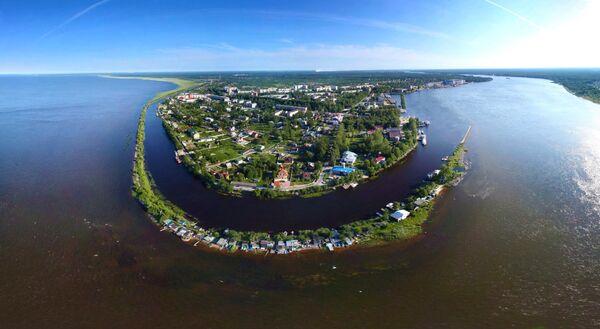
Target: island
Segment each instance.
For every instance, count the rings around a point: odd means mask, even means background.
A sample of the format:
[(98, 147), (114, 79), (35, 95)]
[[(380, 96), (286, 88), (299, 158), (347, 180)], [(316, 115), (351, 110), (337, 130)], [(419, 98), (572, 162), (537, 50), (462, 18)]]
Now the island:
[[(447, 187), (458, 184), (466, 172), (465, 147), (470, 128), (452, 153), (443, 158), (443, 165), (428, 175), (420, 185), (406, 199), (388, 203), (370, 218), (358, 219), (337, 227), (322, 227), (318, 229), (276, 232), (238, 231), (226, 228), (199, 227), (197, 220), (164, 197), (156, 187), (145, 165), (144, 152), (145, 117), (149, 106), (160, 100), (157, 111), (176, 147), (175, 157), (219, 192), (233, 194), (250, 191), (261, 197), (307, 190), (312, 193), (374, 177), (380, 170), (400, 160), (415, 147), (419, 139), (426, 145), (424, 133), (418, 127), (429, 124), (403, 115), (404, 97), (399, 105), (391, 98), (390, 92), (412, 92), (425, 89), (457, 86), (469, 82), (452, 80), (426, 83), (408, 89), (397, 89), (392, 80), (373, 84), (358, 84), (335, 88), (331, 85), (294, 86), (303, 92), (290, 91), (287, 97), (277, 96), (280, 91), (270, 87), (262, 97), (226, 81), (170, 79), (179, 88), (159, 94), (143, 107), (138, 127), (133, 168), (133, 193), (156, 224), (194, 246), (202, 245), (219, 250), (282, 254), (314, 249), (332, 250), (357, 245), (372, 245), (394, 240), (408, 239), (419, 235), (438, 195)], [(316, 87), (329, 90), (316, 98), (311, 94)], [(291, 183), (298, 178), (300, 184)]]

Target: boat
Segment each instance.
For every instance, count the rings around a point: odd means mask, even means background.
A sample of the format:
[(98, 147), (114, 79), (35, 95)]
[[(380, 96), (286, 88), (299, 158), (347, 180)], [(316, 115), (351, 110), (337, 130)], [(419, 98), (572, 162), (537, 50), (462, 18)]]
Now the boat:
[(422, 145), (425, 146), (427, 145), (427, 139), (426, 135), (423, 135), (422, 139), (421, 140)]
[(181, 159), (180, 159), (178, 154), (176, 150), (175, 152), (175, 159), (178, 164), (181, 164)]
[(448, 161), (449, 160), (449, 156), (445, 156), (440, 159), (443, 161)]

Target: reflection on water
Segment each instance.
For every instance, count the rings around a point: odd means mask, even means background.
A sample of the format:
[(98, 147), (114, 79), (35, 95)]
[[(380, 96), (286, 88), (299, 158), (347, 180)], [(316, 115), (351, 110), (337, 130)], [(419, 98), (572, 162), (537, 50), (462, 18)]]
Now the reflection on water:
[[(288, 257), (224, 255), (187, 246), (172, 236), (158, 231), (130, 195), (130, 172), (136, 123), (141, 105), (157, 91), (167, 89), (166, 84), (141, 81), (72, 77), (0, 77), (0, 94), (13, 96), (0, 98), (0, 308), (0, 323), (6, 328), (28, 328), (41, 325), (46, 328), (282, 327), (291, 328), (317, 327), (384, 328), (534, 328), (588, 328), (600, 326), (600, 168), (600, 106), (572, 96), (561, 87), (544, 80), (495, 78), (492, 82), (413, 94), (406, 97), (410, 113), (432, 121), (430, 146), (418, 156), (431, 157), (432, 161), (411, 163), (435, 166), (445, 147), (452, 147), (468, 125), (474, 126), (467, 155), (473, 166), (461, 185), (445, 194), (438, 202), (424, 236), (419, 241), (332, 253), (306, 253)], [(384, 187), (395, 193), (394, 186), (372, 182), (362, 188)], [(337, 207), (348, 208), (356, 205), (346, 200)], [(151, 168), (156, 177), (162, 170)], [(205, 194), (211, 201), (215, 194)]]
[[(587, 127), (577, 128), (577, 133), (580, 137), (580, 144), (574, 147), (579, 150), (573, 153), (573, 158), (576, 162), (577, 169), (576, 174), (576, 181), (583, 194), (584, 200), (582, 201), (590, 206), (590, 215), (596, 214), (600, 214), (600, 130)], [(600, 121), (596, 121), (593, 126), (600, 127)]]

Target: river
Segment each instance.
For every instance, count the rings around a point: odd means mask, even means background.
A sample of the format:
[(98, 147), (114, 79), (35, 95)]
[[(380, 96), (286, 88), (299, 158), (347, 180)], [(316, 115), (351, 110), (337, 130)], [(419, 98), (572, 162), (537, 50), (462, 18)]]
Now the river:
[(375, 180), (360, 185), (354, 189), (345, 190), (340, 188), (333, 192), (317, 198), (308, 199), (297, 197), (281, 200), (262, 200), (252, 197), (237, 198), (218, 194), (207, 188), (182, 165), (177, 165), (174, 158), (174, 146), (163, 127), (160, 119), (156, 115), (156, 105), (148, 110), (152, 115), (148, 117), (146, 131), (146, 157), (149, 169), (159, 189), (164, 195), (199, 220), (202, 226), (246, 230), (277, 232), (324, 227), (335, 227), (354, 220), (370, 218), (388, 203), (405, 199), (413, 189), (419, 186), (429, 173), (442, 165), (442, 157), (450, 154), (459, 143), (467, 129), (468, 125), (464, 120), (457, 120), (442, 114), (437, 117), (434, 125), (423, 129), (427, 132), (429, 144), (425, 147), (419, 144), (416, 150), (400, 163), (385, 171)]
[(403, 193), (439, 164), (439, 158), (454, 147), (469, 124), (473, 126), (467, 153), (472, 166), (464, 181), (441, 197), (420, 241), (392, 243), (382, 247), (264, 257), (219, 254), (190, 247), (153, 226), (130, 193), (132, 156), (137, 120), (141, 106), (158, 91), (168, 89), (170, 84), (148, 81), (104, 79), (91, 76), (1, 76), (0, 85), (0, 183), (0, 323), (7, 328), (156, 328), (191, 327), (224, 328), (254, 327), (439, 328), (536, 328), (587, 328), (600, 326), (600, 166), (600, 106), (570, 95), (562, 87), (545, 80), (497, 77), (491, 82), (416, 93), (407, 96), (408, 113), (433, 122), (428, 132), (428, 147), (421, 147), (404, 163), (383, 173), (379, 180), (364, 184), (353, 191), (336, 191), (322, 198), (267, 201), (225, 198), (206, 191), (181, 168), (173, 163), (171, 147), (154, 115), (148, 115), (148, 165), (162, 191), (208, 224), (242, 228), (252, 225), (270, 229), (310, 227), (324, 220), (333, 225), (352, 218), (365, 216)]

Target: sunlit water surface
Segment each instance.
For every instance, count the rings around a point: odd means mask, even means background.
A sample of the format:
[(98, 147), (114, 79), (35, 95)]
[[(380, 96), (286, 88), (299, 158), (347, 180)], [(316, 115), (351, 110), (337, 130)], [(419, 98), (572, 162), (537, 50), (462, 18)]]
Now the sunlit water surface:
[[(545, 80), (496, 78), (492, 82), (411, 94), (406, 98), (410, 113), (432, 121), (430, 143), (405, 164), (412, 174), (403, 176), (393, 170), (386, 176), (393, 184), (375, 182), (328, 198), (341, 201), (338, 207), (354, 209), (358, 217), (378, 207), (384, 196), (375, 192), (381, 188), (399, 195), (404, 182), (439, 165), (439, 158), (455, 145), (468, 125), (473, 126), (468, 155), (472, 167), (463, 183), (440, 198), (424, 236), (417, 241), (332, 253), (295, 254), (288, 257), (225, 255), (193, 248), (156, 229), (130, 195), (131, 163), (139, 108), (158, 91), (169, 88), (168, 84), (143, 81), (113, 80), (82, 76), (0, 77), (0, 196), (0, 322), (2, 328), (163, 328), (184, 327), (233, 328), (247, 327), (304, 328), (484, 328), (588, 328), (600, 326), (600, 107), (570, 94), (561, 87)], [(361, 189), (370, 191), (372, 204), (357, 206), (351, 193), (361, 196)], [(303, 218), (282, 216), (283, 225), (298, 225)], [(148, 163), (155, 176), (170, 168)], [(242, 221), (229, 220), (229, 224), (244, 225)], [(224, 204), (235, 207), (235, 199)], [(213, 201), (215, 209), (223, 205)], [(170, 190), (176, 196), (182, 191)]]

